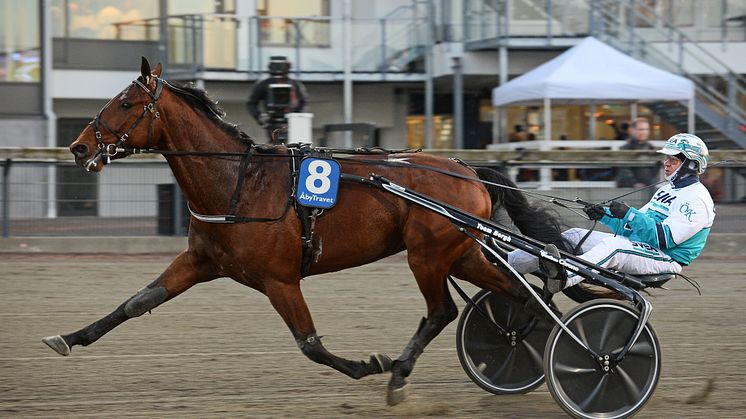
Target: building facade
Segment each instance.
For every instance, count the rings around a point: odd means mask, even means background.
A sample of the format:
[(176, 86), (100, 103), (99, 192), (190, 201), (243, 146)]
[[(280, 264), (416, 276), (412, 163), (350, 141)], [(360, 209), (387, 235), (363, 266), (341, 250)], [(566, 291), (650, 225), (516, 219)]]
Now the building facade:
[[(308, 112), (313, 113), (313, 137), (329, 145), (358, 145), (355, 140), (324, 129), (337, 123), (375, 123), (377, 145), (389, 148), (483, 148), (488, 144), (508, 141), (510, 127), (521, 125), (541, 139), (543, 122), (541, 106), (514, 106), (498, 114), (490, 103), (491, 89), (540, 65), (591, 35), (643, 61), (694, 79), (698, 89), (697, 130), (715, 139), (714, 146), (746, 146), (746, 82), (746, 4), (740, 0), (386, 0), (375, 1), (339, 0), (32, 0), (24, 1), (0, 0), (0, 45), (0, 147), (67, 147), (103, 105), (137, 76), (141, 56), (163, 64), (166, 79), (197, 83), (227, 111), (227, 120), (238, 124), (251, 136), (264, 143), (264, 132), (248, 114), (245, 105), (251, 85), (267, 76), (268, 57), (282, 55), (292, 63), (291, 76), (304, 81), (310, 97)], [(653, 138), (662, 139), (681, 129), (681, 123), (655, 106), (599, 103), (555, 106), (552, 139), (599, 140), (615, 138), (614, 126), (635, 116), (648, 116), (653, 124)], [(61, 193), (53, 187), (58, 177), (66, 179), (79, 175), (50, 169), (43, 190), (19, 192), (50, 197)], [(33, 205), (17, 210), (51, 214), (86, 210), (64, 209), (50, 204), (45, 210)], [(587, 124), (589, 112), (595, 116), (594, 127)]]

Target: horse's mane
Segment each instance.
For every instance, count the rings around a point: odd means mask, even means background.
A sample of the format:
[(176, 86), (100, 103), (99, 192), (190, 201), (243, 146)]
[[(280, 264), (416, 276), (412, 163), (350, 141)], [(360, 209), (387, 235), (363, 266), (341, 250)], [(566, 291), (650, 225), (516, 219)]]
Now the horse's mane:
[(196, 87), (191, 83), (181, 84), (183, 83), (167, 82), (166, 86), (189, 104), (193, 108), (197, 109), (210, 119), (221, 129), (241, 142), (247, 144), (255, 144), (251, 137), (240, 129), (238, 125), (226, 122), (223, 118), (226, 115), (224, 110), (219, 106), (217, 102), (210, 99), (205, 90)]

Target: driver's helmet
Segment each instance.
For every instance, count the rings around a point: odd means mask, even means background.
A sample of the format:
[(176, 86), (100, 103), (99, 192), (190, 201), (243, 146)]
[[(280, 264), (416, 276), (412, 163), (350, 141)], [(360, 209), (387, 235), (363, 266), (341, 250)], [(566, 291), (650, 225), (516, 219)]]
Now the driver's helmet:
[(688, 159), (696, 163), (696, 167), (697, 174), (701, 174), (705, 171), (709, 157), (709, 151), (704, 141), (694, 134), (681, 133), (673, 136), (668, 139), (662, 149), (656, 151), (659, 153), (674, 156), (682, 154)]

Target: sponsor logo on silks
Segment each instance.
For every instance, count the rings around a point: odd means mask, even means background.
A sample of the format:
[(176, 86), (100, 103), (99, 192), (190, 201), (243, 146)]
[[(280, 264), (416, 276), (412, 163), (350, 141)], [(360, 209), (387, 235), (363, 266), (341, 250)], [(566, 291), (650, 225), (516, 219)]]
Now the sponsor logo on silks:
[(692, 209), (689, 207), (689, 203), (687, 202), (682, 205), (679, 209), (680, 212), (686, 217), (689, 222), (693, 221), (694, 216), (696, 216), (696, 212)]
[(335, 205), (337, 198), (340, 174), (340, 167), (337, 161), (308, 157), (301, 162), (300, 173), (298, 177), (297, 194), (298, 202), (304, 206), (327, 209)]
[(676, 198), (676, 196), (664, 191), (660, 191), (652, 198), (656, 201), (658, 201), (663, 204), (670, 205)]
[(652, 246), (645, 243), (639, 242), (631, 242), (632, 246), (637, 250), (646, 253), (655, 255), (659, 254), (659, 253), (658, 249), (657, 249)]

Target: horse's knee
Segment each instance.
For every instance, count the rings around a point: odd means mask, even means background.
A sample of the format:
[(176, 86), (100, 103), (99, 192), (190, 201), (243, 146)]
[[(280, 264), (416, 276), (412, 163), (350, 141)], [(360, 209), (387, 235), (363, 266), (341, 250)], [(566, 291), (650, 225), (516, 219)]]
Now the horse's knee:
[(314, 333), (308, 336), (304, 339), (297, 339), (296, 341), (303, 354), (308, 358), (316, 363), (325, 364), (326, 357), (325, 355), (326, 351), (321, 342), (319, 337)]
[(130, 318), (137, 317), (153, 309), (165, 301), (168, 295), (168, 291), (163, 286), (157, 286), (151, 287), (149, 286), (140, 290), (125, 303), (124, 310), (125, 314)]

